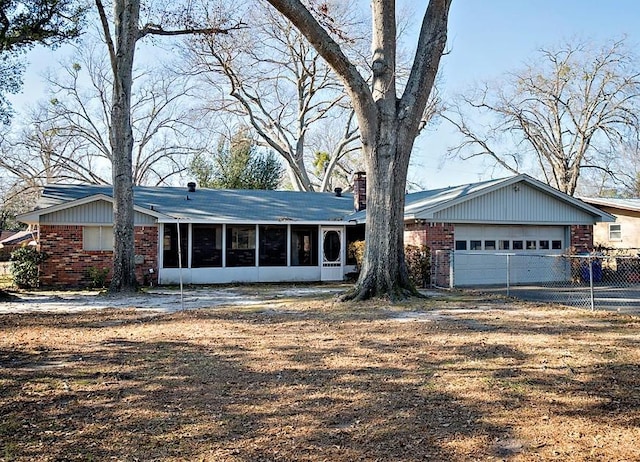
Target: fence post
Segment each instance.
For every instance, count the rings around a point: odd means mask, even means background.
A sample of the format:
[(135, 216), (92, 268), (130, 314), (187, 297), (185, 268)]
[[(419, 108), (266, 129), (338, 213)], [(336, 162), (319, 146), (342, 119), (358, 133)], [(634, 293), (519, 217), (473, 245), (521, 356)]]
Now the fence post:
[(454, 271), (455, 257), (455, 253), (453, 250), (449, 250), (449, 279), (450, 283), (449, 285), (451, 289), (455, 287), (454, 282)]
[(506, 296), (509, 297), (510, 295), (510, 255), (506, 253)]
[(590, 287), (590, 297), (591, 311), (595, 310), (594, 294), (593, 273), (593, 266), (592, 255), (590, 254), (588, 258), (589, 271)]

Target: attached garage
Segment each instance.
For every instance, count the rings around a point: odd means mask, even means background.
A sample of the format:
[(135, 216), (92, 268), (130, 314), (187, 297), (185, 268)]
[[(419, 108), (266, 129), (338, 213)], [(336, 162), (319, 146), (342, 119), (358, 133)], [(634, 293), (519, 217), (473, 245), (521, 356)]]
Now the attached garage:
[(425, 244), (430, 248), (432, 257), (439, 264), (432, 264), (432, 278), (438, 285), (455, 286), (469, 286), (505, 284), (508, 265), (510, 283), (550, 282), (569, 277), (568, 269), (557, 259), (548, 259), (552, 255), (560, 255), (569, 251), (587, 251), (593, 248), (593, 225), (598, 222), (610, 222), (616, 220), (613, 216), (526, 175), (442, 189), (415, 193), (407, 196), (405, 212), (405, 241), (414, 244)]
[(454, 235), (455, 251), (454, 264), (455, 286), (468, 286), (494, 284), (504, 284), (508, 268), (509, 274), (509, 282), (514, 284), (521, 283), (546, 282), (557, 279), (558, 275), (549, 269), (549, 259), (540, 257), (562, 254), (570, 237), (570, 228), (566, 226), (482, 225), (466, 225), (462, 224), (455, 227)]

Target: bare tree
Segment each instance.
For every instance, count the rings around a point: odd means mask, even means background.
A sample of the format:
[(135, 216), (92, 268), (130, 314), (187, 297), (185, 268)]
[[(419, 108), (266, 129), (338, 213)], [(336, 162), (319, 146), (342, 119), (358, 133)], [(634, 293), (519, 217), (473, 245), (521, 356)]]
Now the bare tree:
[[(112, 148), (108, 138), (111, 110), (112, 75), (106, 56), (101, 48), (86, 42), (62, 72), (47, 77), (50, 96), (48, 101), (41, 103), (39, 116), (34, 119), (33, 124), (46, 126), (48, 131), (55, 131), (57, 136), (74, 143), (76, 150), (73, 154), (75, 169), (85, 171), (80, 175), (83, 181), (93, 183), (109, 183), (111, 178)], [(199, 138), (190, 113), (190, 86), (184, 78), (163, 68), (137, 69), (133, 78), (131, 116), (133, 135), (133, 159), (132, 164), (134, 184), (165, 184), (172, 176), (184, 171), (191, 155), (201, 151), (204, 141)]]
[(0, 159), (0, 168), (19, 179), (25, 189), (40, 188), (46, 184), (61, 182), (78, 182), (100, 184), (107, 184), (109, 181), (102, 168), (93, 161), (91, 157), (86, 154), (87, 150), (86, 143), (79, 137), (69, 137), (61, 136), (59, 129), (44, 116), (42, 110), (37, 110), (32, 115), (28, 116), (22, 129), (5, 138), (0, 148), (2, 155)]
[(180, 12), (175, 16), (166, 14), (168, 10), (161, 11), (158, 17), (162, 19), (169, 19), (166, 24), (150, 20), (144, 25), (140, 25), (141, 0), (113, 0), (113, 30), (102, 0), (95, 0), (99, 15), (109, 56), (113, 78), (112, 83), (109, 136), (112, 154), (112, 173), (114, 193), (114, 262), (110, 292), (128, 292), (136, 289), (134, 257), (134, 220), (133, 195), (132, 154), (134, 141), (131, 119), (132, 108), (131, 103), (134, 58), (136, 46), (139, 40), (148, 35), (171, 36), (191, 34), (208, 34), (227, 33), (230, 29), (221, 27), (222, 21), (212, 26), (206, 23), (202, 26), (196, 22), (200, 18), (207, 20), (206, 12), (201, 16), (195, 4), (189, 3), (169, 6)]
[[(449, 152), (464, 159), (486, 156), (506, 170), (515, 173), (525, 171), (527, 159), (533, 158), (539, 171), (547, 183), (572, 196), (576, 190), (580, 176), (584, 169), (598, 169), (612, 175), (616, 173), (608, 168), (607, 158), (613, 147), (627, 139), (636, 137), (639, 129), (640, 71), (633, 56), (622, 39), (596, 49), (584, 43), (567, 44), (556, 50), (542, 49), (538, 59), (521, 71), (509, 74), (494, 86), (486, 84), (471, 95), (462, 97), (461, 101), (445, 118), (454, 124), (462, 135), (463, 141)], [(472, 117), (485, 125), (470, 123)]]
[[(210, 101), (208, 109), (212, 112), (227, 111), (247, 121), (259, 136), (261, 145), (275, 151), (285, 160), (294, 189), (306, 191), (327, 190), (336, 164), (348, 153), (358, 149), (357, 141), (359, 137), (355, 120), (346, 95), (332, 70), (305, 38), (289, 21), (267, 6), (258, 3), (247, 19), (252, 27), (232, 37), (219, 35), (202, 37), (191, 44), (190, 54), (194, 69), (210, 88), (219, 88), (223, 94), (218, 99)], [(320, 177), (314, 177), (311, 165), (313, 160), (312, 138), (326, 127), (326, 122), (340, 120), (341, 126), (327, 151), (331, 161)], [(349, 27), (351, 35), (348, 44), (351, 50), (362, 41), (356, 31), (360, 24), (349, 16), (354, 10), (351, 6), (342, 7), (335, 21)]]
[(404, 211), (407, 171), (411, 153), (446, 44), (450, 0), (430, 0), (423, 19), (413, 64), (403, 92), (398, 96), (396, 76), (396, 56), (397, 44), (395, 0), (371, 0), (373, 26), (371, 70), (372, 74), (371, 87), (334, 38), (341, 34), (332, 27), (331, 13), (323, 2), (312, 14), (299, 0), (267, 0), (299, 29), (339, 76), (351, 101), (358, 121), (368, 178), (367, 191), (367, 235), (363, 266), (354, 290), (343, 298), (360, 299), (382, 295), (398, 297), (416, 293), (409, 279), (404, 254)]

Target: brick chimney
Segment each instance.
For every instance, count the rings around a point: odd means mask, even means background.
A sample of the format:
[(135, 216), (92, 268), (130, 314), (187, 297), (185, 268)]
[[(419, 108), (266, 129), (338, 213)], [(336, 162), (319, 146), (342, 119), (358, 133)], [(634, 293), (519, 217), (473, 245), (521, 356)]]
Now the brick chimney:
[(366, 209), (366, 173), (361, 171), (354, 174), (353, 187), (354, 203), (354, 207), (356, 211), (360, 211)]

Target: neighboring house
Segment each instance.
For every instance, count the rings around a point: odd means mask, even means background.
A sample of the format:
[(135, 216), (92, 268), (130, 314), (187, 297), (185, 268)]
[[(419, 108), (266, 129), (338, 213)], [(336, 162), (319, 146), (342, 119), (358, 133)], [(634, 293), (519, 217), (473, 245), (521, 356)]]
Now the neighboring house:
[[(162, 187), (134, 187), (137, 279), (148, 283), (173, 284), (181, 281), (195, 284), (243, 282), (329, 281), (342, 279), (356, 268), (347, 257), (348, 243), (365, 238), (365, 175), (357, 174), (354, 184), (354, 194), (265, 191), (196, 189), (192, 182), (188, 188)], [(503, 258), (492, 258), (494, 253), (551, 254), (564, 252), (570, 247), (588, 251), (593, 245), (592, 230), (594, 224), (601, 221), (613, 221), (614, 217), (592, 206), (564, 194), (525, 175), (444, 189), (407, 194), (405, 213), (405, 239), (407, 244), (427, 244), (432, 253), (456, 251), (453, 265), (439, 268), (447, 275), (455, 273), (456, 285), (496, 284)], [(50, 256), (41, 268), (41, 283), (45, 286), (59, 285), (66, 286), (87, 284), (90, 268), (110, 268), (113, 244), (113, 221), (111, 188), (103, 186), (53, 185), (45, 188), (37, 209), (19, 217), (22, 222), (39, 226), (39, 247)], [(534, 268), (521, 269), (530, 279), (538, 277)]]
[(34, 245), (37, 237), (37, 232), (30, 230), (26, 230), (22, 231), (3, 231), (0, 237), (0, 261), (8, 261), (12, 252), (17, 249), (28, 244), (33, 243)]
[(598, 223), (594, 228), (594, 245), (609, 248), (640, 250), (640, 199), (587, 198), (582, 198), (583, 201), (595, 206), (611, 215), (615, 216), (615, 222), (607, 223)]

